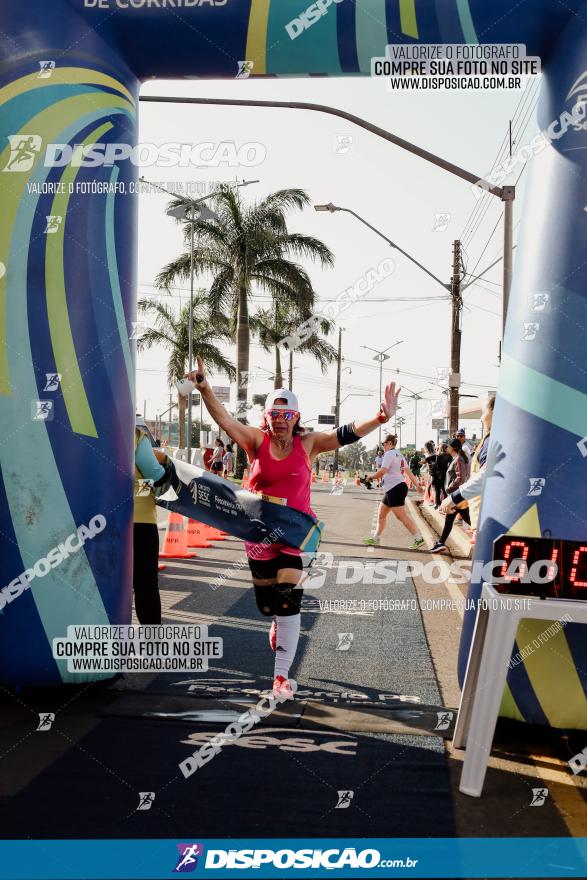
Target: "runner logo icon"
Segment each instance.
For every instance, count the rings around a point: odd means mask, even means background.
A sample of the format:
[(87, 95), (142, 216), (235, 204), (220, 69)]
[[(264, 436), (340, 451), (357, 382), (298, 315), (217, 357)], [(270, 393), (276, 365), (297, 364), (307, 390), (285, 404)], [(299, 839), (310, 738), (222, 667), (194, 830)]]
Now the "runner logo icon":
[(173, 872), (194, 872), (198, 863), (198, 858), (202, 856), (204, 851), (203, 845), (199, 843), (183, 843), (177, 844), (178, 854), (178, 861)]
[(10, 155), (6, 164), (2, 170), (5, 172), (17, 172), (30, 171), (41, 148), (42, 144), (42, 138), (38, 135), (33, 135), (19, 134), (17, 135), (8, 135), (8, 139), (10, 146)]
[(50, 730), (55, 719), (55, 713), (39, 713), (39, 723), (36, 729), (38, 731), (46, 731)]
[(437, 723), (434, 729), (438, 731), (447, 730), (450, 726), (453, 719), (453, 712), (437, 712)]
[(349, 807), (354, 796), (354, 791), (350, 790), (337, 790), (338, 797), (338, 801), (334, 809), (344, 809)]
[(150, 810), (156, 796), (154, 792), (139, 792), (139, 803), (137, 807), (137, 811), (145, 811)]
[(533, 797), (530, 806), (543, 806), (549, 793), (547, 788), (532, 788)]
[(347, 651), (349, 650), (354, 639), (354, 633), (338, 633), (338, 640), (337, 651)]

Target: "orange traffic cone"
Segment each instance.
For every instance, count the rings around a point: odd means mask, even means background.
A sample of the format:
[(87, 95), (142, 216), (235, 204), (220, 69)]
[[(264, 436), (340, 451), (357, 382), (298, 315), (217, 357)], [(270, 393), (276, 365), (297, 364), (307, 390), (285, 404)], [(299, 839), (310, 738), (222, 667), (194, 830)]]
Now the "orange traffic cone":
[(250, 469), (246, 468), (244, 470), (242, 479), (241, 484), (241, 488), (246, 489), (248, 489), (250, 481), (249, 476), (249, 470)]
[(188, 551), (187, 537), (184, 519), (182, 515), (170, 511), (162, 550), (159, 554), (159, 558), (191, 558), (197, 555)]
[(324, 470), (322, 477), (322, 483), (328, 483), (329, 481), (328, 473), (325, 471)]
[(356, 486), (360, 486), (361, 484), (359, 475), (357, 474), (354, 481)]
[(315, 472), (312, 472), (311, 478), (311, 482), (313, 483), (317, 482), (317, 477)]
[(222, 541), (226, 539), (226, 534), (220, 530), (214, 527), (210, 526), (206, 524), (204, 527), (205, 531), (205, 537), (210, 541)]
[(162, 564), (158, 564), (158, 571), (162, 571), (166, 569), (167, 566)]
[(188, 519), (187, 537), (187, 547), (208, 548), (214, 546), (206, 539), (209, 537), (206, 532), (206, 526), (201, 522), (191, 519)]

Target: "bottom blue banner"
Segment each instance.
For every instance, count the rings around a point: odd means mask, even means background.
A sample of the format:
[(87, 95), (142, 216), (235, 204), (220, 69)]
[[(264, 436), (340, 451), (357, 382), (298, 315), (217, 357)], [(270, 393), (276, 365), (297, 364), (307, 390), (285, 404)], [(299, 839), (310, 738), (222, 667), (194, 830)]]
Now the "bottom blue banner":
[(0, 841), (0, 880), (120, 880), (155, 880), (187, 874), (197, 877), (303, 878), (369, 876), (381, 878), (407, 877), (420, 878), (584, 878), (587, 874), (587, 838), (407, 838), (399, 839), (295, 839), (278, 841), (274, 839), (212, 840), (20, 840)]

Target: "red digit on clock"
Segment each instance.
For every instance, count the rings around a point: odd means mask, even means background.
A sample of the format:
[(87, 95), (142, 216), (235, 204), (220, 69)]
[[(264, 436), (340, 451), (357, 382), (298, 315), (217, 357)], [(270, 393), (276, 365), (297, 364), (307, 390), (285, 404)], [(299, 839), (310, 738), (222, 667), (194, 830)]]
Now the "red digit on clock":
[(587, 553), (587, 546), (583, 545), (576, 549), (573, 554), (572, 565), (570, 576), (570, 582), (572, 586), (585, 588), (587, 585), (587, 580), (577, 580), (577, 573), (579, 569), (581, 553)]
[(554, 546), (553, 547), (550, 560), (548, 566), (547, 572), (547, 576), (549, 580), (554, 581), (558, 572), (558, 564), (559, 548)]
[[(520, 582), (521, 577), (525, 575), (527, 571), (527, 561), (529, 553), (529, 548), (526, 542), (519, 540), (512, 540), (507, 543), (504, 553), (504, 563), (500, 571), (499, 578), (505, 578), (506, 582), (511, 583)], [(512, 550), (516, 547), (523, 548), (522, 556), (514, 558), (522, 560), (523, 565), (520, 566), (519, 575), (508, 576), (507, 572), (511, 558)]]

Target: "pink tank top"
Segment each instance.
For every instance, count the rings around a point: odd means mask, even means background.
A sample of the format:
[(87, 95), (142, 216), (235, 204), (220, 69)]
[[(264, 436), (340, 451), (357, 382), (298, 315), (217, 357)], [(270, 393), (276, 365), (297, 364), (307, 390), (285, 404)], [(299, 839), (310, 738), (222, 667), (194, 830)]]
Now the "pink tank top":
[(283, 504), (315, 516), (311, 508), (311, 465), (299, 435), (294, 435), (292, 451), (284, 460), (275, 459), (271, 453), (270, 444), (270, 435), (266, 433), (250, 469), (250, 479), (249, 490), (267, 496), (267, 500)]

